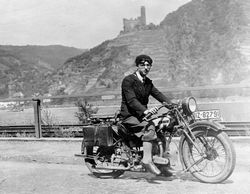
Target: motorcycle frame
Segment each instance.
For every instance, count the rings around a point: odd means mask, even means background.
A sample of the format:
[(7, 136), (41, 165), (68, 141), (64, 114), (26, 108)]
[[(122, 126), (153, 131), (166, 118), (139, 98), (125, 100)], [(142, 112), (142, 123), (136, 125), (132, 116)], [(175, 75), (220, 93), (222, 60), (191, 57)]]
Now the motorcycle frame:
[[(202, 161), (206, 156), (197, 145), (195, 136), (193, 135), (192, 128), (197, 125), (201, 126), (203, 125), (207, 126), (211, 126), (212, 129), (218, 131), (224, 128), (221, 124), (209, 121), (197, 121), (193, 123), (190, 125), (184, 117), (180, 111), (183, 110), (176, 106), (164, 114), (159, 116), (151, 117), (150, 119), (146, 118), (144, 120), (148, 122), (161, 117), (165, 115), (173, 114), (177, 120), (177, 125), (180, 126), (182, 132), (183, 132), (181, 136), (185, 136), (194, 146), (197, 150), (201, 156), (201, 161), (198, 161), (191, 166), (186, 168), (182, 164), (183, 168), (184, 173), (185, 172), (189, 170), (192, 166)], [(176, 132), (169, 135), (168, 140), (165, 134), (165, 140), (161, 140), (157, 142), (159, 149), (159, 157), (163, 157), (163, 153), (164, 153), (171, 142), (172, 138), (176, 133)], [(79, 156), (81, 157), (93, 159), (98, 156), (83, 155), (82, 154), (76, 156), (80, 157)], [(118, 138), (115, 142), (114, 141), (112, 146), (114, 146), (118, 144), (118, 143), (122, 141), (122, 138)], [(159, 133), (162, 132), (162, 128), (160, 128), (155, 132)], [(160, 109), (166, 106), (163, 105), (158, 108)], [(113, 129), (113, 133), (117, 133), (117, 131)], [(186, 115), (192, 117), (193, 117), (192, 114), (190, 115)], [(164, 143), (169, 145), (167, 145), (163, 146)]]
[[(201, 149), (197, 145), (195, 141), (196, 141), (196, 139), (189, 124), (188, 124), (186, 120), (182, 115), (178, 107), (174, 107), (174, 108), (170, 110), (165, 114), (167, 115), (171, 113), (172, 112), (175, 116), (177, 118), (177, 122), (179, 126), (182, 126), (182, 130), (183, 134), (193, 145), (201, 156), (201, 159), (195, 163), (191, 166), (190, 166), (186, 168), (182, 163), (183, 169), (182, 173), (183, 172), (186, 172), (193, 166), (199, 163), (205, 159), (206, 155), (205, 153), (201, 151)], [(159, 152), (160, 157), (162, 157), (164, 152), (163, 143), (164, 142), (160, 141), (158, 143), (160, 150), (160, 154)], [(174, 133), (169, 136), (169, 140), (166, 139), (166, 142), (170, 143), (172, 138), (176, 133)], [(218, 129), (218, 127), (219, 125), (221, 127), (219, 129), (222, 128), (222, 125), (216, 124), (218, 125), (214, 124), (215, 128), (212, 129)], [(149, 121), (159, 118), (161, 116), (159, 116), (149, 119), (146, 120)], [(207, 121), (208, 122), (201, 122), (206, 125), (209, 124), (211, 125), (211, 123)], [(158, 129), (157, 132), (159, 132), (163, 129)], [(160, 108), (164, 107), (165, 106), (161, 106)], [(192, 118), (192, 115), (188, 115), (191, 116)], [(199, 123), (201, 123), (200, 121)]]

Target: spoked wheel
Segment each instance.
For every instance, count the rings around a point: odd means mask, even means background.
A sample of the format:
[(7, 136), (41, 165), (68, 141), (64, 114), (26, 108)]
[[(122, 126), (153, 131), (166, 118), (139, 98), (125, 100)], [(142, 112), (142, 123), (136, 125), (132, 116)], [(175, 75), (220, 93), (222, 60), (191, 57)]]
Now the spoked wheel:
[(96, 168), (98, 161), (99, 163), (102, 161), (99, 161), (93, 157), (90, 157), (95, 155), (97, 154), (93, 152), (93, 148), (92, 146), (88, 146), (83, 148), (84, 149), (84, 153), (86, 157), (85, 160), (85, 164), (90, 171), (93, 175), (99, 178), (116, 178), (122, 175), (125, 171), (121, 170), (114, 170), (102, 169), (98, 169)]
[[(232, 173), (235, 167), (236, 160), (236, 156), (234, 148), (231, 141), (225, 132), (218, 132), (211, 130), (198, 130), (193, 132), (196, 138), (196, 147), (185, 137), (180, 143), (180, 153), (181, 159), (186, 169), (188, 169), (192, 174), (196, 178), (203, 182), (210, 183), (218, 183), (223, 181), (227, 179)], [(200, 149), (201, 153), (197, 150)]]

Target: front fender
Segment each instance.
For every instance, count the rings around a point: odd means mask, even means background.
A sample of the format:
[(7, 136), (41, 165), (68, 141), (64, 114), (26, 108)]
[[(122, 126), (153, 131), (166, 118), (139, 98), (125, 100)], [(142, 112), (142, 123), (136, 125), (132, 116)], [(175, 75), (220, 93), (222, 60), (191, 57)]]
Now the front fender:
[(215, 121), (210, 121), (204, 120), (206, 121), (197, 121), (191, 124), (190, 126), (191, 130), (195, 130), (195, 128), (205, 127), (209, 129), (213, 130), (217, 132), (221, 131), (225, 129), (225, 126)]

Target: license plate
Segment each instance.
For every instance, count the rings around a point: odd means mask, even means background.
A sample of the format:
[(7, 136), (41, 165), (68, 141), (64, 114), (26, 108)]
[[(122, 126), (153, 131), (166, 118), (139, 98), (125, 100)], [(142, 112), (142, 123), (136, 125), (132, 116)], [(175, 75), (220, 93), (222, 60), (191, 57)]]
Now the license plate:
[(210, 119), (215, 120), (219, 120), (221, 119), (221, 115), (220, 110), (216, 109), (217, 110), (205, 110), (197, 111), (194, 113), (195, 119), (200, 120), (208, 120)]

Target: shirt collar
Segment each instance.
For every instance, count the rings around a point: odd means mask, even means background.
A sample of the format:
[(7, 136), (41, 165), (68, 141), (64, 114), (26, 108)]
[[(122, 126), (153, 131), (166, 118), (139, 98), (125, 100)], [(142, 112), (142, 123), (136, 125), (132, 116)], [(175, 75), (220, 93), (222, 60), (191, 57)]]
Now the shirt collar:
[(143, 83), (143, 78), (137, 70), (136, 72), (135, 72), (139, 80)]

